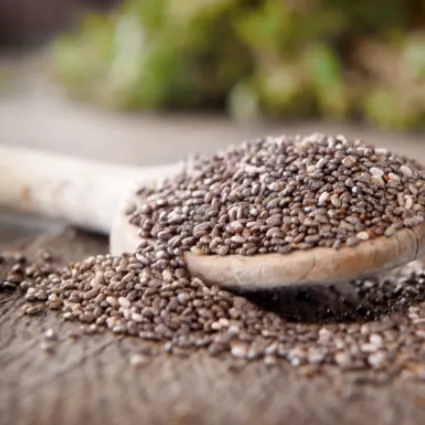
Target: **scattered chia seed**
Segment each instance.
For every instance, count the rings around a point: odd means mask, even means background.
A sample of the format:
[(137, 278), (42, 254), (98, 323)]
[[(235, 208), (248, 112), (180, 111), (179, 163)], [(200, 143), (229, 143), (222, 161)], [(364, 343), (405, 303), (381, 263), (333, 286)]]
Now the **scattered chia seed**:
[(141, 368), (146, 367), (149, 363), (151, 359), (150, 357), (142, 354), (132, 354), (129, 359), (130, 365), (134, 367), (135, 368)]
[[(131, 355), (128, 362), (135, 367), (147, 366), (149, 356), (165, 353), (184, 357), (201, 349), (213, 356), (233, 358), (244, 363), (260, 360), (270, 367), (281, 361), (287, 361), (304, 376), (325, 373), (331, 368), (344, 372), (355, 383), (370, 382), (383, 383), (395, 377), (424, 379), (425, 303), (425, 270), (420, 262), (412, 263), (389, 274), (348, 283), (357, 298), (354, 302), (340, 294), (340, 300), (345, 309), (340, 315), (329, 315), (328, 308), (312, 322), (291, 316), (279, 294), (271, 293), (268, 302), (277, 302), (279, 309), (265, 307), (266, 294), (234, 294), (208, 285), (188, 275), (181, 254), (188, 249), (207, 255), (252, 254), (289, 251), (320, 246), (339, 248), (345, 244), (353, 246), (381, 235), (391, 237), (393, 230), (420, 224), (424, 217), (425, 186), (423, 168), (415, 162), (343, 137), (314, 135), (306, 138), (276, 138), (247, 143), (209, 158), (197, 158), (185, 172), (156, 191), (140, 190), (140, 204), (131, 209), (130, 220), (140, 228), (141, 243), (136, 253), (115, 257), (108, 255), (93, 256), (59, 269), (55, 267), (50, 255), (40, 255), (33, 263), (18, 255), (11, 259), (0, 255), (4, 276), (0, 276), (0, 290), (22, 292), (25, 298), (24, 313), (32, 316), (53, 309), (61, 320), (80, 322), (82, 333), (89, 335), (106, 329), (118, 335), (131, 335), (152, 343), (152, 352)], [(48, 352), (57, 333), (49, 329), (41, 348)], [(297, 300), (311, 298), (308, 292), (297, 289)], [(338, 288), (328, 287), (328, 291), (338, 293)]]
[[(412, 263), (385, 276), (351, 282), (351, 288), (360, 300), (355, 310), (358, 315), (348, 322), (344, 316), (327, 321), (325, 317), (316, 319), (313, 323), (294, 321), (283, 312), (278, 313), (261, 308), (254, 302), (245, 298), (213, 287), (206, 287), (199, 279), (182, 277), (165, 284), (157, 272), (139, 262), (134, 254), (112, 257), (107, 255), (91, 257), (58, 270), (52, 264), (38, 262), (36, 266), (30, 265), (23, 272), (21, 281), (26, 283), (21, 292), (37, 293), (42, 289), (49, 298), (44, 301), (34, 297), (27, 301), (26, 314), (37, 314), (52, 308), (49, 299), (53, 295), (62, 301), (58, 317), (82, 323), (82, 333), (88, 335), (106, 329), (121, 335), (133, 335), (150, 342), (157, 348), (145, 353), (132, 355), (128, 361), (134, 367), (147, 367), (151, 356), (166, 353), (178, 356), (186, 356), (203, 349), (212, 356), (231, 357), (246, 363), (259, 360), (272, 367), (281, 361), (287, 361), (303, 375), (326, 374), (330, 367), (337, 368), (354, 383), (372, 382), (380, 383), (385, 375), (387, 380), (397, 377), (422, 380), (424, 375), (421, 365), (424, 359), (423, 343), (425, 335), (425, 271), (419, 262)], [(55, 347), (52, 343), (57, 337), (57, 333), (50, 328), (43, 337), (47, 340), (39, 346), (44, 351), (54, 355)], [(101, 272), (104, 277), (101, 281), (94, 278)], [(95, 322), (87, 324), (86, 319), (91, 316)]]
[(51, 328), (49, 328), (45, 333), (45, 338), (48, 340), (50, 340), (54, 341), (58, 339), (58, 336), (55, 330)]
[(55, 345), (54, 345), (50, 342), (48, 342), (44, 341), (40, 343), (40, 350), (46, 353), (47, 354), (51, 355), (55, 353)]

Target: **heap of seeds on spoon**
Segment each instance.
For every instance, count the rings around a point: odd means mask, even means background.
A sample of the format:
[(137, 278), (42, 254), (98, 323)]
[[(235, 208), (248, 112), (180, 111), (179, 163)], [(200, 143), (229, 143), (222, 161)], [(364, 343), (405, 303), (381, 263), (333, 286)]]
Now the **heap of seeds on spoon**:
[[(163, 351), (179, 354), (206, 347), (211, 354), (227, 354), (248, 360), (264, 357), (267, 363), (273, 363), (281, 356), (296, 366), (305, 363), (314, 366), (330, 363), (344, 368), (386, 368), (390, 376), (411, 369), (400, 366), (399, 348), (403, 353), (406, 337), (397, 345), (397, 331), (413, 323), (412, 332), (424, 339), (422, 311), (420, 307), (409, 309), (409, 318), (384, 319), (379, 328), (359, 324), (327, 326), (291, 323), (273, 313), (264, 311), (245, 299), (214, 287), (206, 287), (201, 280), (188, 276), (181, 254), (188, 250), (205, 255), (251, 255), (273, 252), (286, 253), (322, 246), (338, 249), (344, 245), (352, 246), (379, 236), (391, 237), (398, 229), (419, 225), (424, 219), (425, 184), (423, 168), (413, 161), (341, 136), (335, 137), (314, 135), (303, 138), (271, 138), (241, 145), (207, 158), (196, 158), (188, 163), (185, 171), (156, 190), (140, 190), (140, 202), (129, 214), (129, 220), (140, 228), (141, 243), (136, 253), (113, 257), (108, 255), (91, 257), (57, 271), (44, 261), (31, 265), (17, 261), (3, 283), (4, 288), (19, 287), (26, 292), (24, 310), (29, 315), (41, 313), (45, 307), (58, 311), (63, 319), (81, 321), (88, 332), (97, 332), (107, 328), (118, 334), (127, 334), (162, 343)], [(388, 314), (420, 301), (425, 283), (425, 275), (420, 268), (406, 271), (406, 276), (382, 277), (352, 283), (364, 303), (360, 307), (373, 309), (377, 299)], [(407, 357), (416, 359), (419, 365), (422, 354), (422, 342), (412, 338)], [(425, 377), (425, 371), (419, 370), (416, 374)]]
[(252, 255), (276, 252), (286, 254), (296, 250), (306, 250), (319, 246), (338, 249), (344, 245), (354, 246), (361, 242), (384, 235), (389, 237), (401, 228), (415, 226), (423, 222), (425, 215), (425, 173), (417, 164), (383, 149), (376, 149), (359, 141), (353, 142), (341, 137), (334, 138), (316, 134), (305, 138), (289, 137), (270, 138), (244, 144), (207, 158), (199, 158), (188, 165), (187, 171), (174, 179), (167, 181), (161, 189), (154, 191), (140, 190), (141, 203), (132, 213), (130, 221), (140, 227), (140, 237), (156, 241), (156, 249), (143, 244), (139, 249), (142, 254), (154, 253), (157, 261), (153, 265), (162, 268), (168, 263), (175, 267), (176, 260), (169, 260), (188, 250), (201, 254), (233, 255)]

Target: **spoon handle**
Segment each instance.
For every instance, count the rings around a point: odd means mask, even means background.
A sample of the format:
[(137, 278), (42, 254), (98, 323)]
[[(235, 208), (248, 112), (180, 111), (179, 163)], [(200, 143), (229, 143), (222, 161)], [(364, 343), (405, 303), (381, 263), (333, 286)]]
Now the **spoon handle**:
[(68, 157), (63, 155), (22, 148), (0, 145), (0, 205), (16, 211), (24, 212), (62, 220), (73, 225), (101, 233), (109, 233), (117, 214), (122, 213), (122, 200), (134, 186), (152, 185), (178, 171), (177, 165), (164, 165), (144, 167), (137, 167), (117, 165)]

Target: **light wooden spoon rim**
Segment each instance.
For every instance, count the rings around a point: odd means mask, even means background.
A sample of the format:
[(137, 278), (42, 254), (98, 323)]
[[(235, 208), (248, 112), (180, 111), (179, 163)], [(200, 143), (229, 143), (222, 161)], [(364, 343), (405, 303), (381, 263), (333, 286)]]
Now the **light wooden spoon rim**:
[[(425, 254), (425, 222), (416, 227), (399, 229), (392, 237), (381, 236), (371, 240), (361, 242), (355, 247), (345, 246), (338, 250), (331, 248), (319, 247), (303, 251), (297, 251), (287, 254), (272, 253), (249, 256), (235, 255), (220, 256), (216, 255), (201, 255), (190, 252), (184, 252), (184, 259), (189, 272), (193, 277), (198, 277), (208, 284), (230, 289), (258, 290), (290, 286), (317, 284), (327, 284), (367, 277), (375, 274), (393, 269), (406, 264)], [(118, 255), (124, 252), (135, 252), (141, 241), (137, 227), (129, 223), (129, 216), (121, 215), (112, 229), (110, 243), (110, 250), (113, 255)]]
[(402, 266), (416, 259), (425, 253), (425, 223), (412, 228), (403, 228), (390, 237), (382, 236), (372, 240), (364, 241), (353, 247), (345, 246), (338, 250), (331, 248), (319, 247), (304, 251), (297, 251), (287, 254), (271, 253), (251, 256), (231, 255), (227, 256), (209, 255), (201, 256), (188, 252), (184, 254), (185, 261), (191, 274), (210, 284), (217, 284), (221, 287), (231, 289), (258, 290), (289, 286), (317, 284), (327, 284), (364, 278)]

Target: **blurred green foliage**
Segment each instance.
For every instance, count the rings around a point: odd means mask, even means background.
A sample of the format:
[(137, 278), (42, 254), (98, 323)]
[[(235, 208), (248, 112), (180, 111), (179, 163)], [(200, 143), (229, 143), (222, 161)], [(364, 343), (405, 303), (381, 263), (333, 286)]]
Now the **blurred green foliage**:
[(54, 43), (53, 54), (57, 74), (70, 93), (96, 103), (119, 109), (158, 109), (225, 108), (239, 121), (261, 117), (321, 117), (327, 119), (362, 118), (380, 127), (405, 130), (425, 125), (425, 28), (425, 0), (262, 0), (128, 0), (113, 14), (87, 16), (74, 34), (63, 36)]

